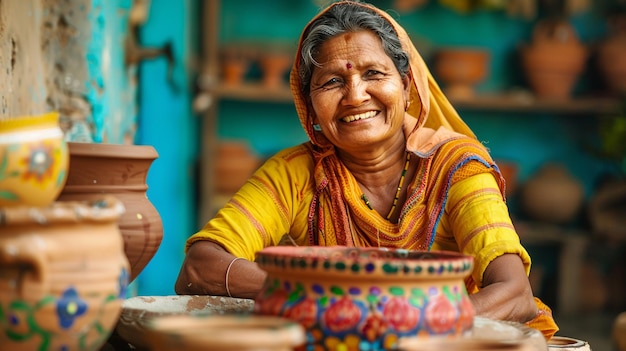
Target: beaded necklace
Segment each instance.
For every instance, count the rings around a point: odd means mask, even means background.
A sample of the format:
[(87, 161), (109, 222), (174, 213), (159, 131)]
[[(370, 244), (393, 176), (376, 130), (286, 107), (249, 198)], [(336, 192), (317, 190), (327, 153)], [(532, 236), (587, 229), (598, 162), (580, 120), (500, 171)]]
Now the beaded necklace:
[[(390, 219), (394, 212), (397, 206), (405, 178), (407, 172), (409, 167), (411, 153), (407, 151), (406, 156), (405, 164), (400, 178), (395, 196), (393, 201), (392, 206), (386, 218), (388, 220)], [(373, 209), (368, 199), (365, 194), (361, 194), (361, 198), (370, 210)]]

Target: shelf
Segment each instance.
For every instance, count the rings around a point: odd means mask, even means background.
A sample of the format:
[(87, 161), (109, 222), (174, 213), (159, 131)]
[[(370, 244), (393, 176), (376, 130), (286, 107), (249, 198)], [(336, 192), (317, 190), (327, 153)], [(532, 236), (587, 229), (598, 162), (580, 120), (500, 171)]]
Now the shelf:
[[(548, 113), (579, 115), (587, 114), (594, 115), (607, 115), (619, 112), (620, 105), (617, 99), (602, 97), (576, 97), (569, 100), (547, 100), (537, 99), (529, 94), (496, 94), (492, 95), (479, 95), (470, 99), (449, 99), (457, 110), (494, 112), (533, 113), (541, 112)], [(219, 98), (244, 101), (279, 103), (293, 103), (293, 97), (288, 86), (270, 89), (259, 83), (248, 83), (238, 86), (228, 86), (220, 85), (205, 88), (207, 92), (214, 94)]]

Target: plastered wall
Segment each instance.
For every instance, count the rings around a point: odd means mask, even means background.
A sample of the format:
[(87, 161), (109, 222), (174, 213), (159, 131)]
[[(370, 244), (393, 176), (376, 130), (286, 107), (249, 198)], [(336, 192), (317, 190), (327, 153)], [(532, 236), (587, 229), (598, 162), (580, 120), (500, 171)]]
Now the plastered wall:
[(124, 64), (124, 46), (128, 33), (128, 15), (134, 1), (130, 0), (0, 0), (0, 119), (58, 110), (61, 116), (61, 125), (68, 140), (115, 143), (133, 143), (136, 130), (136, 68)]

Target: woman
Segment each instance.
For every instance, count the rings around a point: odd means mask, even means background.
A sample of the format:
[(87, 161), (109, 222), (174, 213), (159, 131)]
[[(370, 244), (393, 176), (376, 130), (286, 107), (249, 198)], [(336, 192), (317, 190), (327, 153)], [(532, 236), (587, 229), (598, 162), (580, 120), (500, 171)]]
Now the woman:
[(291, 74), (291, 86), (298, 115), (311, 142), (284, 150), (267, 161), (205, 227), (188, 240), (186, 257), (176, 284), (178, 294), (208, 294), (255, 298), (266, 276), (253, 261), (257, 251), (279, 243), (284, 234), (296, 245), (333, 245), (398, 247), (413, 250), (453, 250), (474, 256), (476, 265), (466, 284), (477, 314), (490, 318), (523, 322), (541, 330), (548, 339), (558, 330), (547, 307), (533, 297), (527, 276), (530, 269), (530, 257), (521, 244), (510, 219), (504, 199), (504, 181), (488, 153), (441, 92), (405, 31), (385, 12), (366, 4), (347, 1), (332, 4), (305, 27)]

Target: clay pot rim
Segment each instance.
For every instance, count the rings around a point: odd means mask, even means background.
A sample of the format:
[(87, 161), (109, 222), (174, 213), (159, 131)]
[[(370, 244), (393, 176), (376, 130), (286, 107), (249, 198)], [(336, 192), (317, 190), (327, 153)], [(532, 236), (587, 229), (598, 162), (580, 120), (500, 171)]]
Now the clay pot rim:
[(143, 159), (154, 159), (158, 158), (158, 154), (156, 150), (152, 145), (121, 144), (91, 143), (83, 142), (67, 142), (70, 156), (85, 156), (107, 158)]
[[(454, 261), (473, 260), (472, 256), (453, 251), (435, 250), (430, 251), (422, 250), (409, 250), (396, 248), (376, 247), (351, 247), (339, 246), (273, 246), (265, 248), (258, 252), (256, 256), (273, 257), (296, 258), (315, 258), (330, 261), (364, 259), (368, 261), (378, 261), (382, 260), (387, 261), (414, 261), (418, 262), (448, 260)], [(371, 254), (381, 253), (372, 257)]]
[(266, 248), (256, 253), (256, 263), (264, 270), (280, 275), (317, 276), (323, 274), (328, 280), (332, 277), (351, 280), (369, 279), (373, 276), (383, 279), (395, 280), (433, 279), (451, 279), (467, 276), (472, 270), (474, 263), (474, 257), (451, 251), (421, 251), (400, 249), (371, 247), (319, 246), (276, 246)]

